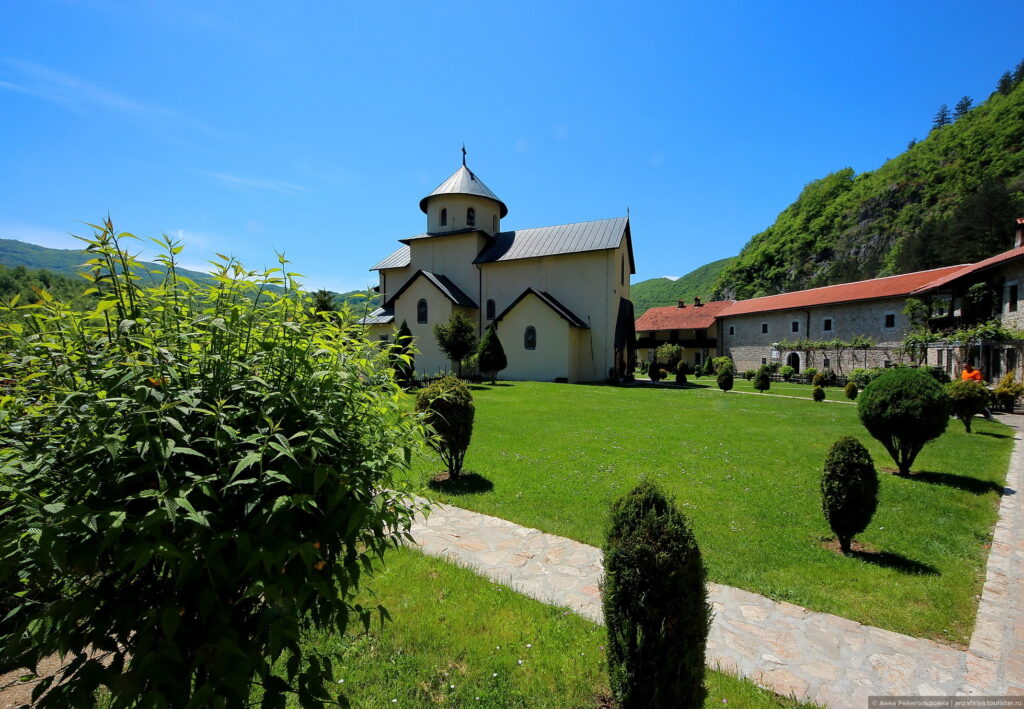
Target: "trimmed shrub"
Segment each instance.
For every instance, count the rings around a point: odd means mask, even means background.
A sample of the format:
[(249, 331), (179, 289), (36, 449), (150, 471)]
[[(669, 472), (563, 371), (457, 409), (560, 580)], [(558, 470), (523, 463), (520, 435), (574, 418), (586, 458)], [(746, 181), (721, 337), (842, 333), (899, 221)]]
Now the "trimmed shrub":
[(497, 373), (507, 367), (507, 360), (504, 350), (497, 333), (493, 322), (487, 329), (479, 344), (478, 355), (478, 366), (481, 374), (489, 375), (492, 384), (496, 383)]
[(731, 367), (723, 366), (717, 376), (717, 386), (724, 392), (728, 392), (734, 387), (734, 375)]
[(818, 374), (818, 370), (813, 367), (807, 367), (803, 372), (804, 377), (809, 381), (813, 381), (813, 378)]
[(677, 365), (676, 370), (677, 374), (690, 375), (692, 372), (691, 366), (686, 362), (681, 360)]
[(846, 396), (849, 400), (855, 400), (859, 393), (859, 389), (857, 385), (854, 381), (847, 381), (849, 382), (845, 385), (844, 392)]
[(445, 377), (420, 390), (416, 399), (416, 410), (424, 414), (424, 423), (437, 434), (428, 438), (428, 443), (439, 454), (451, 478), (456, 480), (462, 472), (463, 461), (471, 439), (475, 413), (475, 409), (470, 392), (464, 383), (453, 377)]
[(886, 371), (884, 368), (873, 368), (869, 369), (861, 368), (855, 368), (850, 373), (848, 379), (856, 384), (859, 390), (866, 388), (868, 384)]
[(867, 449), (854, 437), (846, 436), (837, 440), (830, 449), (825, 459), (824, 472), (821, 482), (822, 506), (825, 518), (836, 535), (843, 555), (850, 554), (852, 538), (866, 529), (877, 507), (877, 498), (879, 483), (873, 462)]
[(761, 368), (755, 375), (753, 381), (753, 388), (763, 393), (770, 389), (771, 381), (768, 372), (765, 368)]
[(687, 384), (687, 377), (682, 368), (678, 367), (677, 366), (676, 381), (677, 384)]
[(648, 375), (651, 381), (656, 383), (659, 379), (660, 371), (661, 373), (660, 365), (656, 362), (652, 362), (649, 366)]
[(745, 371), (743, 375), (744, 379), (748, 380), (752, 380), (757, 374), (757, 370), (750, 369)]
[(970, 380), (959, 380), (948, 385), (946, 389), (952, 411), (963, 424), (967, 433), (971, 433), (971, 421), (974, 416), (983, 412), (990, 402), (990, 396), (988, 390), (981, 382)]
[(783, 377), (784, 381), (789, 382), (795, 371), (794, 367), (788, 365), (784, 365), (779, 368), (779, 374)]
[(896, 464), (900, 475), (908, 475), (914, 460), (925, 444), (941, 435), (949, 423), (949, 399), (941, 386), (928, 373), (912, 368), (894, 368), (887, 371), (870, 383), (858, 397), (858, 411), (860, 419), (870, 434), (882, 443)]
[(940, 384), (948, 384), (952, 381), (950, 376), (943, 367), (935, 366), (926, 366), (921, 367)]
[(721, 372), (723, 368), (727, 368), (735, 373), (735, 365), (732, 359), (726, 355), (721, 357), (717, 357), (712, 359), (715, 374)]
[(827, 375), (823, 372), (819, 372), (814, 374), (811, 380), (812, 385), (819, 388), (827, 385)]
[(764, 365), (765, 369), (771, 374), (775, 374), (779, 372), (781, 368), (781, 363), (777, 361), (773, 361), (768, 363), (769, 364)]
[(815, 386), (812, 391), (812, 397), (815, 402), (821, 402), (826, 399), (826, 395), (823, 387), (819, 386)]
[(705, 571), (700, 551), (685, 515), (654, 484), (643, 482), (612, 505), (604, 549), (604, 579), (601, 587), (603, 612), (608, 635), (607, 657), (611, 689), (620, 709), (636, 709), (703, 706), (706, 692), (703, 684), (707, 635), (710, 629), (712, 610), (707, 597)]
[(677, 364), (680, 360), (682, 353), (682, 348), (679, 344), (666, 343), (659, 346), (655, 351), (655, 357), (656, 361), (665, 363), (665, 368), (674, 372)]
[(710, 357), (705, 358), (703, 373), (707, 376), (712, 376), (716, 373), (714, 359)]
[(992, 394), (996, 405), (1001, 409), (1009, 413), (1013, 413), (1017, 401), (1024, 392), (1024, 384), (1016, 381), (1014, 372), (1009, 372), (1000, 379)]
[(105, 687), (111, 707), (248, 707), (252, 688), (260, 684), (265, 706), (284, 706), (287, 698), (307, 707), (344, 702), (333, 679), (339, 653), (304, 642), (305, 637), (343, 634), (349, 621), (368, 622), (379, 610), (353, 605), (353, 594), (374, 571), (374, 561), (407, 538), (416, 504), (398, 489), (395, 473), (421, 443), (421, 427), (408, 413), (393, 375), (390, 349), (371, 339), (346, 304), (327, 317), (302, 317), (314, 305), (282, 267), (256, 273), (223, 258), (209, 282), (194, 282), (176, 275), (181, 244), (165, 239), (159, 261), (167, 273), (152, 277), (150, 267), (134, 261), (108, 219), (87, 242), (95, 301), (79, 310), (47, 293), (31, 306), (0, 305), (0, 370), (11, 379), (0, 403), (0, 494), (5, 508), (0, 516), (0, 657), (4, 672), (60, 653), (66, 665), (61, 675), (38, 683), (32, 703), (36, 707), (94, 707), (98, 688)]

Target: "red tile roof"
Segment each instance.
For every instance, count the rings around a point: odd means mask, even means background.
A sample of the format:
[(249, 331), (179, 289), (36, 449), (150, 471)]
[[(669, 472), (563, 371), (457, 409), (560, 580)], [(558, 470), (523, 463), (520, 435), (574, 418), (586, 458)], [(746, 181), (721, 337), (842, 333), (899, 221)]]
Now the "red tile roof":
[(959, 265), (849, 283), (835, 285), (739, 301), (735, 302), (719, 315), (723, 317), (781, 310), (795, 309), (859, 301), (905, 296), (933, 288), (936, 282), (960, 275), (968, 266)]
[(675, 306), (657, 307), (647, 310), (635, 323), (635, 331), (680, 330), (688, 330), (705, 329), (713, 326), (716, 318), (734, 301), (713, 301), (696, 306), (691, 303), (682, 308)]
[(959, 271), (944, 276), (914, 291), (915, 294), (941, 287), (963, 276), (981, 271), (1024, 256), (1024, 247), (1018, 247), (996, 255), (979, 262), (960, 267)]

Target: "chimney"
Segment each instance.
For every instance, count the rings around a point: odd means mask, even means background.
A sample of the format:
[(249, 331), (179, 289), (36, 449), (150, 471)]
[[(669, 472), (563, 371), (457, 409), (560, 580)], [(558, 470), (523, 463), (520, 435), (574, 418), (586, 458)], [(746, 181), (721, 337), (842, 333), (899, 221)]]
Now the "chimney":
[(677, 307), (680, 308), (685, 308), (685, 300), (681, 299), (677, 301)]
[(1017, 227), (1014, 244), (1014, 248), (1019, 248), (1024, 246), (1024, 218), (1017, 218)]
[(694, 300), (694, 307), (701, 307), (702, 305), (701, 301), (699, 297), (695, 297)]

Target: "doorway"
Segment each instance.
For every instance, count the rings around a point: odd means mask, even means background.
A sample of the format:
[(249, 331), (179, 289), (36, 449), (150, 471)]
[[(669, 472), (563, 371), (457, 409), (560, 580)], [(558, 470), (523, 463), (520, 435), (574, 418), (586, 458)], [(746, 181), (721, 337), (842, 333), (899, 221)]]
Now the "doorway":
[(798, 374), (801, 370), (800, 363), (800, 355), (795, 352), (790, 352), (786, 359), (786, 365), (792, 367), (794, 371), (794, 374)]

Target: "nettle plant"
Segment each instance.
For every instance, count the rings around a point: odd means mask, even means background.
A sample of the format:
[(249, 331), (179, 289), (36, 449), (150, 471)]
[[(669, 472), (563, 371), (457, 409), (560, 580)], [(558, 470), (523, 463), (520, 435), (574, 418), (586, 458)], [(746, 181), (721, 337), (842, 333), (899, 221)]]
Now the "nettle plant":
[(193, 282), (175, 273), (181, 246), (164, 238), (163, 270), (149, 273), (122, 248), (130, 234), (116, 234), (108, 219), (87, 242), (96, 308), (78, 312), (43, 292), (37, 305), (0, 305), (0, 372), (8, 387), (0, 391), (0, 605), (0, 671), (36, 665), (42, 658), (60, 652), (68, 665), (59, 680), (42, 680), (34, 693), (40, 707), (93, 706), (96, 690), (106, 688), (112, 706), (283, 706), (289, 692), (305, 707), (346, 701), (329, 690), (333, 658), (300, 641), (310, 629), (342, 633), (350, 621), (386, 620), (387, 610), (352, 604), (353, 593), (385, 551), (408, 537), (415, 504), (392, 477), (421, 443), (423, 430), (393, 379), (388, 352), (369, 340), (347, 310), (310, 318), (310, 300), (282, 267), (256, 273), (223, 256), (210, 284)]

